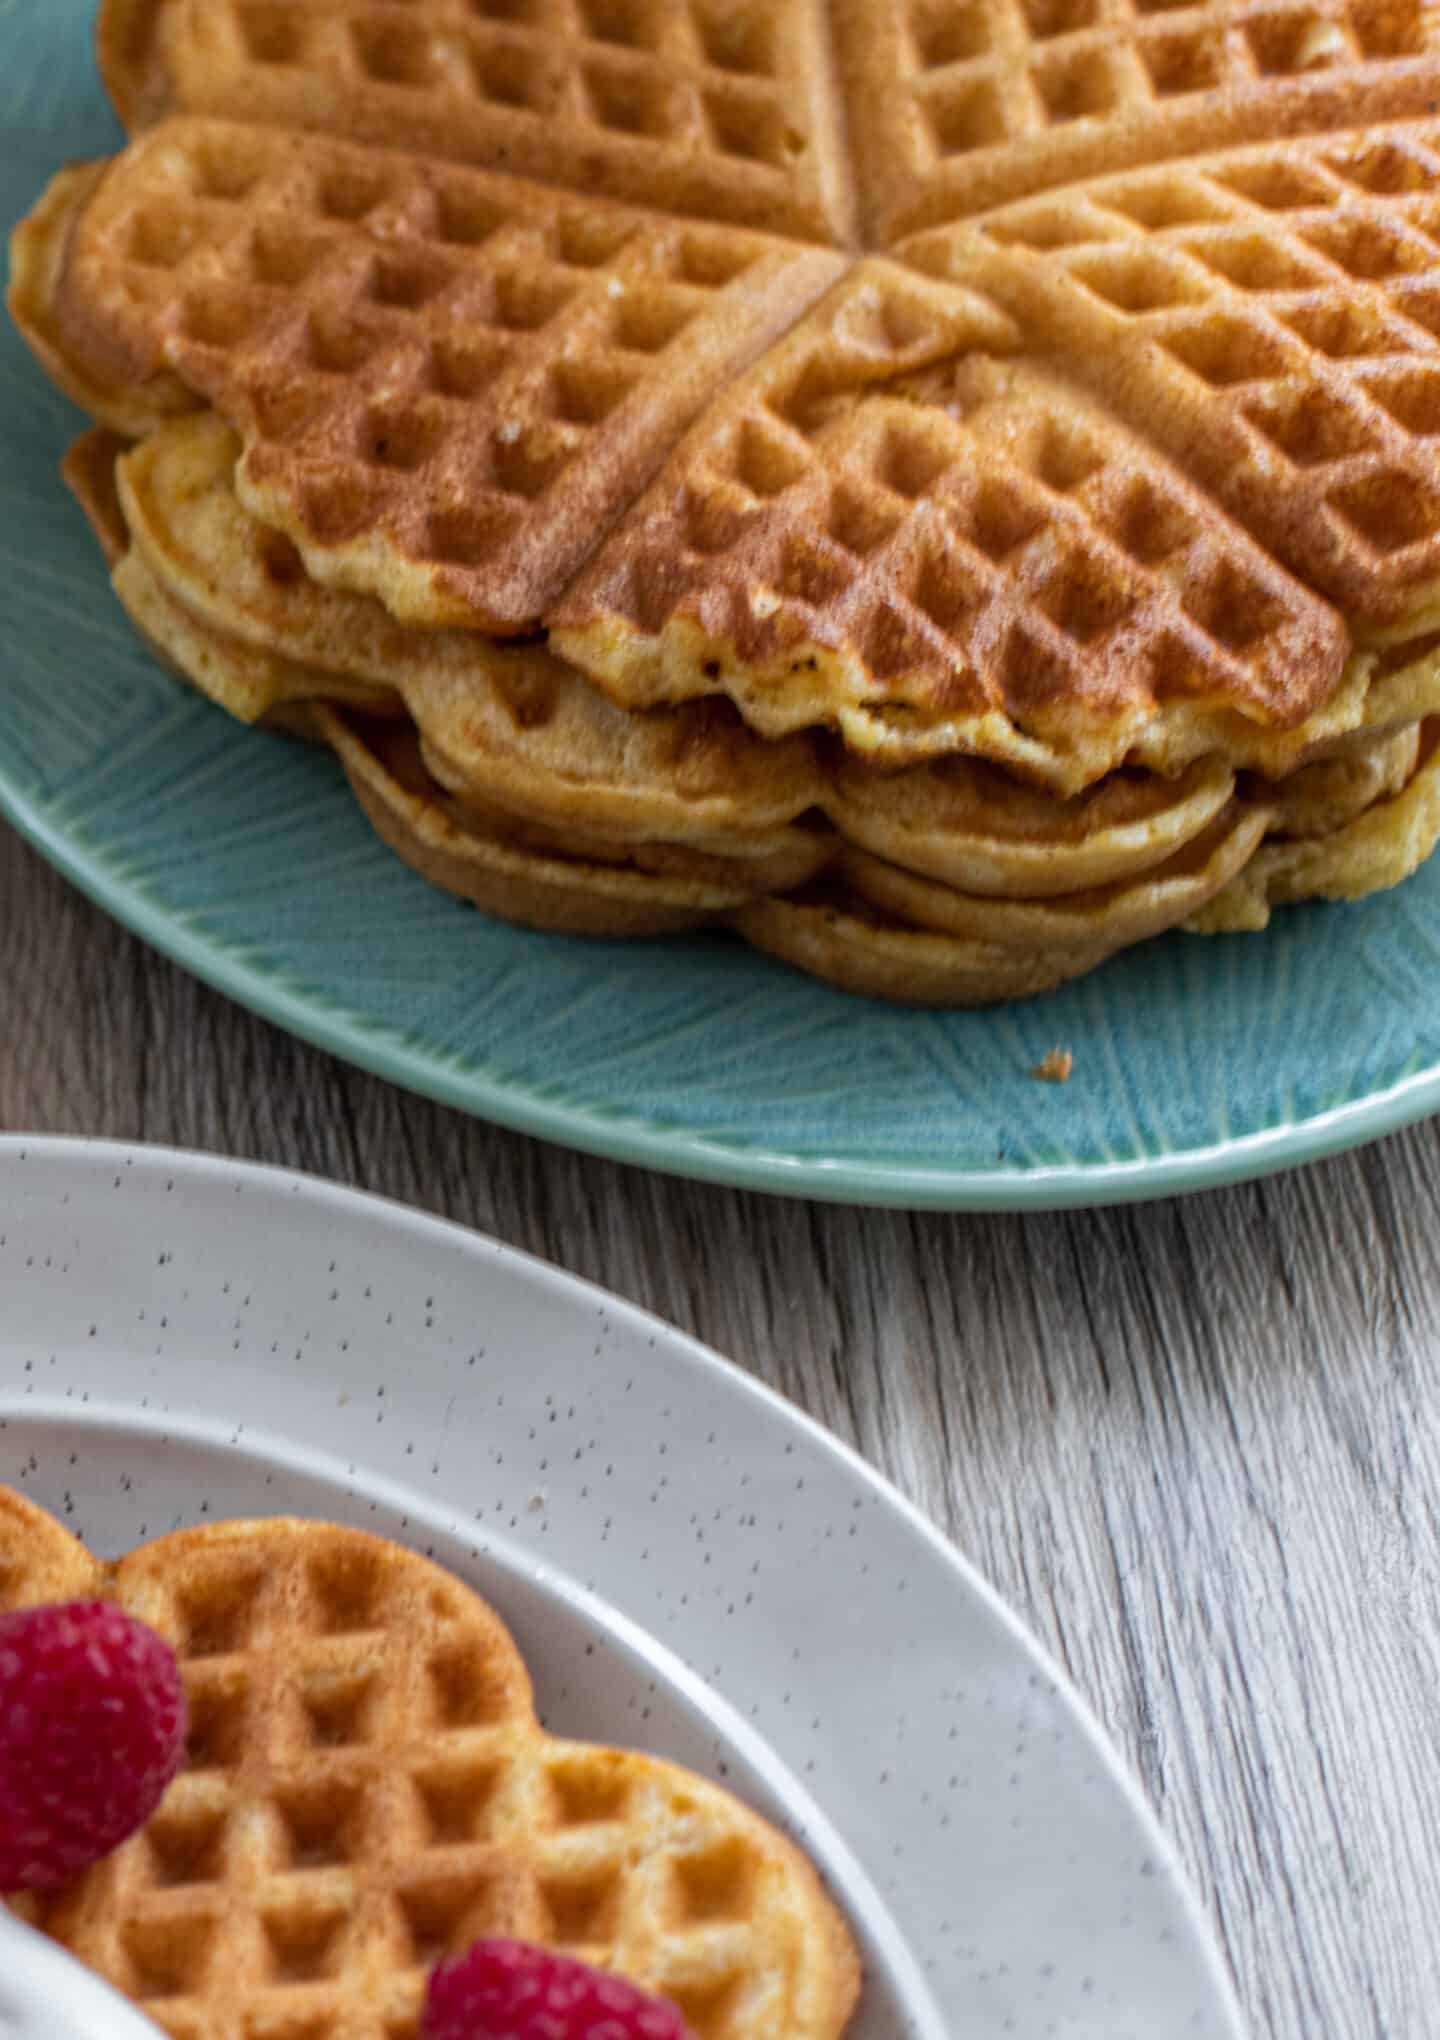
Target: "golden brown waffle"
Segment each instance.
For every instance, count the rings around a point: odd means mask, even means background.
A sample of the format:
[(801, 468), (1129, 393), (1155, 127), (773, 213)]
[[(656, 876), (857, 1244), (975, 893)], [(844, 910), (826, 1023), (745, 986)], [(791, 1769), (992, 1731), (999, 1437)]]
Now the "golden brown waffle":
[(1040, 904), (971, 898), (850, 852), (837, 871), (792, 895), (761, 897), (734, 911), (730, 922), (753, 946), (849, 992), (919, 1005), (973, 1007), (1033, 996), (1096, 968), (1125, 946), (1167, 926), (1208, 934), (1265, 928), (1273, 906), (1313, 899), (1350, 900), (1403, 881), (1433, 853), (1440, 838), (1440, 728), (1428, 726), (1417, 768), (1401, 792), (1377, 803), (1326, 836), (1255, 841), (1266, 817), (1242, 807), (1231, 825), (1217, 824), (1171, 864), (1127, 887)]
[(55, 1518), (12, 1489), (0, 1486), (0, 1612), (56, 1601), (86, 1598), (93, 1590), (95, 1567), (84, 1547)]
[(826, 810), (847, 842), (912, 872), (938, 879), (971, 894), (1014, 900), (1054, 898), (1123, 880), (1163, 862), (1207, 829), (1228, 806), (1235, 791), (1235, 773), (1222, 757), (1201, 759), (1173, 781), (1152, 773), (1121, 771), (1064, 803), (987, 764), (958, 757), (883, 775), (844, 757), (836, 761), (825, 794)]
[(1019, 952), (1028, 957), (1077, 951), (1088, 956), (1101, 948), (1118, 949), (1142, 941), (1198, 913), (1255, 855), (1271, 819), (1268, 809), (1257, 804), (1232, 803), (1189, 843), (1135, 877), (1053, 899), (1014, 899), (972, 895), (857, 849), (844, 850), (837, 869), (858, 898), (907, 925)]
[(426, 160), (219, 122), (179, 119), (151, 129), (113, 164), (70, 222), (52, 313), (77, 383), (152, 400), (157, 418), (203, 395), (251, 442), (241, 486), (253, 509), (295, 539), (316, 579), (375, 589), (397, 616), (430, 624), (465, 621), (506, 632), (530, 628), (712, 391), (755, 355), (836, 272), (838, 257), (730, 228), (672, 221)]
[(69, 472), (111, 550), (119, 595), (162, 655), (241, 718), (278, 720), (332, 744), (375, 824), (417, 868), (467, 897), (540, 926), (643, 928), (725, 918), (762, 945), (858, 988), (964, 1003), (1049, 985), (1162, 925), (1260, 918), (1269, 900), (1391, 882), (1431, 828), (1423, 722), (1440, 712), (1440, 128), (1436, 24), (1415, 0), (962, 0), (406, 0), (103, 0), (99, 61), (136, 141), (108, 168), (65, 171), (16, 236), (11, 307), (53, 375), (136, 450), (89, 443)]
[(1213, 934), (1266, 928), (1273, 907), (1314, 899), (1349, 901), (1400, 883), (1430, 857), (1440, 839), (1440, 725), (1428, 722), (1422, 734), (1418, 766), (1406, 786), (1391, 798), (1381, 799), (1330, 833), (1266, 842), (1243, 870), (1186, 924), (1195, 932)]
[[(135, 626), (159, 657), (213, 701), (244, 722), (261, 721), (325, 744), (335, 752), (366, 815), (386, 842), (422, 876), (495, 915), (554, 933), (623, 936), (663, 934), (700, 925), (761, 890), (789, 888), (814, 876), (831, 854), (829, 838), (813, 830), (793, 829), (727, 839), (724, 851), (545, 828), (470, 794), (457, 798), (431, 774), (399, 692), (308, 667), (252, 641), (223, 632), (175, 598), (134, 545), (113, 568), (112, 583)], [(71, 467), (82, 492), (90, 491), (82, 460)]]
[(70, 447), (61, 461), (61, 474), (84, 513), (109, 568), (117, 566), (129, 548), (130, 540), (116, 482), (116, 464), (127, 448), (128, 442), (105, 426), (96, 426), (83, 433)]
[(1273, 808), (1272, 835), (1294, 838), (1329, 836), (1379, 803), (1399, 794), (1409, 783), (1420, 760), (1424, 726), (1413, 723), (1398, 731), (1382, 733), (1348, 754), (1302, 767), (1281, 782), (1255, 782), (1248, 789)]
[(455, 1578), (399, 1546), (348, 1528), (286, 1519), (213, 1525), (168, 1536), (107, 1566), (90, 1560), (59, 1577), (54, 1554), (80, 1550), (42, 1516), (0, 1490), (0, 1609), (55, 1591), (101, 1593), (153, 1625), (179, 1652), (192, 1719), (187, 1764), (142, 1832), (65, 1892), (24, 1909), (181, 2040), (413, 2040), (428, 1964), (486, 1934), (516, 1935), (612, 1968), (678, 2001), (700, 2040), (839, 2040), (857, 1994), (858, 1962), (845, 1930), (800, 1852), (725, 1791), (658, 1759), (549, 1737), (537, 1726), (526, 1669), (498, 1616)]
[(1028, 951), (995, 943), (921, 930), (861, 900), (837, 879), (824, 881), (791, 897), (763, 897), (736, 911), (732, 924), (753, 947), (846, 991), (921, 1006), (977, 1008), (1045, 993), (1103, 963), (1115, 951), (1103, 943), (1089, 950), (1067, 944), (1052, 950)]
[(1343, 625), (1139, 439), (1042, 367), (996, 358), (1017, 331), (989, 303), (872, 262), (858, 270), (707, 414), (553, 613), (555, 644), (630, 707), (725, 689), (754, 726), (775, 734), (833, 719), (852, 748), (896, 760), (958, 752), (994, 757), (1069, 793), (1117, 766), (1164, 723), (1223, 704), (1256, 722), (1296, 726), (1324, 705), (1341, 680), (1348, 646)]
[(132, 543), (150, 577), (202, 627), (268, 658), (274, 683), (248, 700), (259, 713), (281, 698), (365, 702), (383, 689), (395, 691), (421, 732), (430, 769), (452, 792), (579, 835), (681, 843), (734, 856), (768, 857), (798, 847), (791, 823), (819, 798), (820, 781), (813, 748), (804, 737), (769, 745), (748, 732), (728, 704), (696, 704), (639, 717), (626, 715), (542, 646), (498, 647), (472, 632), (415, 630), (396, 624), (377, 599), (319, 587), (309, 579), (290, 542), (256, 521), (235, 499), (237, 440), (215, 416), (201, 412), (160, 427), (119, 461), (122, 548)]
[[(422, 876), (493, 913), (545, 930), (596, 935), (662, 934), (724, 918), (765, 946), (864, 991), (898, 968), (893, 993), (939, 1003), (985, 1003), (1057, 982), (1124, 946), (1198, 914), (1232, 883), (1264, 835), (1326, 835), (1404, 788), (1416, 763), (1420, 714), (1440, 700), (1436, 646), (1428, 641), (1373, 658), (1386, 668), (1363, 702), (1375, 725), (1328, 737), (1315, 764), (1282, 756), (1280, 780), (1247, 774), (1239, 802), (1234, 766), (1208, 756), (1174, 779), (1128, 769), (1063, 802), (974, 760), (949, 759), (886, 773), (832, 748), (824, 760), (798, 737), (768, 745), (727, 720), (718, 733), (703, 722), (734, 711), (714, 702), (626, 717), (547, 651), (490, 648), (474, 633), (417, 633), (395, 624), (373, 599), (313, 587), (291, 556), (275, 574), (274, 539), (233, 496), (234, 436), (209, 414), (167, 423), (129, 453), (113, 433), (91, 433), (73, 449), (66, 468), (113, 561), (116, 590), (160, 656), (235, 715), (272, 721), (330, 745), (380, 836)], [(803, 825), (758, 829), (755, 799), (777, 799), (787, 780), (763, 773), (791, 750), (810, 811)], [(746, 903), (799, 889), (795, 913), (759, 914)], [(383, 725), (344, 710), (367, 705), (366, 688), (393, 718)], [(645, 821), (676, 824), (679, 844), (648, 839)], [(1345, 844), (1327, 851), (1326, 872), (1344, 868)], [(677, 746), (674, 730), (695, 719), (703, 725)], [(386, 670), (395, 692), (365, 677)]]
[(823, 0), (432, 0), (410, 0), (403, 10), (365, 0), (106, 0), (100, 19), (101, 64), (120, 111), (132, 128), (174, 111), (238, 117), (272, 126), (329, 133), (521, 174), (693, 215), (844, 243), (851, 233), (851, 180), (831, 78)]
[(1440, 122), (1271, 145), (1137, 172), (1006, 208), (971, 229), (927, 235), (905, 245), (904, 256), (926, 271), (983, 283), (1024, 326), (1033, 346), (1062, 351), (1072, 373), (1135, 421), (1213, 491), (1239, 521), (1341, 612), (1358, 638), (1420, 631), (1440, 622), (1440, 477), (1433, 438), (1440, 424), (1440, 250), (1427, 229), (1440, 224)]
[(1150, 0), (837, 0), (834, 8), (870, 238), (883, 246), (907, 230), (981, 210), (1028, 191), (1081, 183), (1107, 170), (1213, 150), (1225, 144), (1370, 123), (1429, 110), (1440, 82), (1440, 43), (1434, 11), (1421, 0), (1206, 0), (1179, 7)]
[[(446, 792), (427, 770), (412, 732), (363, 721), (318, 704), (309, 711), (315, 732), (336, 752), (361, 807), (381, 838), (420, 876), (493, 915), (547, 932), (597, 936), (638, 936), (676, 933), (712, 923), (762, 890), (771, 874), (763, 862), (710, 857), (665, 846), (561, 843), (493, 812), (484, 818)], [(825, 859), (823, 843), (798, 866), (787, 862), (775, 875), (781, 884), (800, 882)]]
[[(16, 227), (11, 238), (7, 304), (13, 319), (49, 375), (84, 411), (122, 434), (138, 434), (150, 428), (158, 414), (154, 402), (92, 379), (69, 357), (57, 325), (59, 291), (71, 228), (104, 173), (103, 163), (70, 166), (56, 174), (33, 210)], [(187, 402), (182, 392), (177, 399), (182, 406)]]

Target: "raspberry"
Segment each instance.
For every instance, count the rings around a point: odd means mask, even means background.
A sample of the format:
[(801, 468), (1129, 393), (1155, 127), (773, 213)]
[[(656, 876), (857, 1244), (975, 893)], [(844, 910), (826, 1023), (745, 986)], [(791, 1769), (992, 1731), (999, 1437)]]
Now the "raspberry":
[(546, 1950), (511, 1940), (491, 1939), (476, 1942), (468, 1952), (440, 1963), (431, 1974), (419, 2040), (691, 2040), (691, 2034), (676, 2006), (645, 1994), (623, 1979)]
[(57, 1888), (118, 1846), (152, 1814), (183, 1760), (187, 1722), (183, 1687), (174, 1654), (158, 1634), (117, 1607), (98, 1601), (36, 1607), (0, 1615), (0, 1891)]

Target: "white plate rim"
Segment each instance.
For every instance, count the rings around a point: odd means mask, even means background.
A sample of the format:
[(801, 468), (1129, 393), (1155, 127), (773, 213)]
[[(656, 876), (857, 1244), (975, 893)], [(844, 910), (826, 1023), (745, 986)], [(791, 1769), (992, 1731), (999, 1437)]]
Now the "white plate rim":
[(456, 1542), (472, 1536), (499, 1570), (525, 1579), (569, 1605), (589, 1625), (618, 1641), (685, 1700), (766, 1784), (804, 1834), (833, 1890), (884, 1958), (904, 2001), (911, 2028), (905, 2040), (944, 2040), (945, 2024), (910, 1948), (863, 1866), (808, 1788), (726, 1696), (708, 1684), (659, 1638), (562, 1568), (533, 1554), (514, 1534), (489, 1524), (478, 1528), (390, 1476), (356, 1467), (321, 1449), (247, 1423), (241, 1442), (226, 1435), (234, 1428), (217, 1419), (167, 1409), (163, 1416), (122, 1401), (74, 1400), (50, 1396), (7, 1397), (0, 1386), (0, 1425), (44, 1425), (78, 1434), (90, 1430), (121, 1434), (137, 1442), (180, 1441), (376, 1500), (414, 1525), (417, 1533)]
[[(1121, 1801), (1163, 1879), (1227, 2040), (1247, 2040), (1239, 2001), (1211, 1925), (1175, 1848), (1085, 1698), (978, 1570), (905, 1496), (850, 1447), (766, 1384), (649, 1311), (531, 1253), (389, 1197), (355, 1189), (306, 1172), (195, 1150), (67, 1136), (0, 1133), (0, 1193), (9, 1172), (34, 1160), (87, 1186), (89, 1176), (139, 1171), (158, 1177), (199, 1180), (212, 1187), (243, 1185), (257, 1198), (306, 1199), (338, 1217), (376, 1220), (399, 1237), (427, 1238), (474, 1262), (480, 1270), (500, 1264), (590, 1312), (599, 1308), (643, 1336), (662, 1342), (677, 1365), (693, 1369), (757, 1411), (763, 1422), (790, 1428), (903, 1524), (952, 1577), (958, 1595), (980, 1607), (1022, 1662), (1043, 1675), (1082, 1735), (1097, 1766)], [(166, 1423), (207, 1425), (205, 1416), (166, 1406)], [(424, 1505), (423, 1499), (377, 1471), (364, 1471), (366, 1483), (389, 1485)], [(34, 1411), (47, 1399), (31, 1393), (15, 1398), (21, 1414)], [(281, 1446), (302, 1453), (301, 1440), (270, 1433)], [(595, 1598), (629, 1622), (624, 1609), (601, 1592)], [(81, 1414), (103, 1407), (98, 1400), (80, 1405)]]

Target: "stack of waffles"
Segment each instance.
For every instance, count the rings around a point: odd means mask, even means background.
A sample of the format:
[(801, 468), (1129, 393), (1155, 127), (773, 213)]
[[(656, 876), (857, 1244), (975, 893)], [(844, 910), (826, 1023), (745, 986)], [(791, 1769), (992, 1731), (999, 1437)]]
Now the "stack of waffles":
[(63, 170), (15, 237), (10, 306), (42, 361), (98, 422), (67, 462), (138, 628), (181, 673), (243, 720), (279, 722), (332, 746), (376, 829), (423, 874), (497, 914), (550, 930), (645, 935), (722, 922), (769, 952), (857, 991), (932, 1004), (976, 1004), (1044, 991), (1165, 928), (1261, 929), (1277, 903), (1374, 891), (1411, 873), (1440, 837), (1440, 25), (1420, 0), (252, 0), (248, 0), (104, 0), (99, 62), (133, 139), (115, 160)]
[(841, 2040), (859, 1993), (859, 1961), (847, 1931), (800, 1850), (726, 1791), (659, 1758), (551, 1737), (538, 1726), (525, 1662), (496, 1614), (456, 1578), (401, 1546), (337, 1525), (281, 1518), (181, 1530), (105, 1565), (26, 1498), (0, 1487), (0, 1612), (56, 1599), (105, 1597), (155, 1627), (177, 1651), (187, 1695), (190, 1737), (185, 1764), (153, 1818), (116, 1852), (59, 1892), (16, 1899), (17, 1908), (136, 2002), (172, 2040), (415, 2040), (430, 1965), (490, 1934), (523, 1939), (623, 1974), (677, 2003), (698, 2040)]

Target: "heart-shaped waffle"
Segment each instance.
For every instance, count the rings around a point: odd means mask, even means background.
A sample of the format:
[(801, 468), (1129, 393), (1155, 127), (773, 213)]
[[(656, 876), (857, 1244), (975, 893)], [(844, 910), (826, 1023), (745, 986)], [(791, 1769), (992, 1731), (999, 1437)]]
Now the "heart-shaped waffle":
[(0, 1609), (46, 1599), (104, 1596), (151, 1624), (178, 1652), (191, 1713), (188, 1758), (157, 1813), (136, 1836), (66, 1891), (19, 1908), (138, 2003), (175, 2040), (413, 2040), (429, 1964), (483, 1935), (500, 1934), (559, 1948), (675, 1999), (700, 2040), (838, 2040), (855, 2001), (859, 1964), (845, 1930), (800, 1851), (726, 1792), (660, 1759), (550, 1737), (537, 1724), (525, 1663), (497, 1615), (456, 1577), (396, 1544), (346, 1527), (289, 1519), (215, 1524), (171, 1534), (109, 1564), (92, 1559), (44, 1512), (0, 1489)]
[[(165, 656), (244, 719), (284, 719), (331, 743), (380, 833), (421, 871), (493, 911), (548, 928), (640, 934), (722, 920), (772, 951), (861, 990), (968, 1004), (1043, 989), (1163, 926), (1256, 924), (1275, 900), (1391, 884), (1431, 851), (1440, 822), (1430, 790), (1440, 659), (1440, 37), (1423, 0), (1211, 0), (1189, 8), (1085, 0), (406, 0), (101, 0), (99, 63), (133, 139), (109, 164), (66, 168), (15, 236), (10, 304), (44, 364), (98, 419), (143, 446), (120, 461), (126, 545), (116, 591)], [(230, 448), (207, 510), (176, 489), (170, 449)], [(168, 539), (140, 484), (169, 465), (168, 522), (203, 536), (204, 567)], [(111, 493), (91, 453), (71, 463), (85, 494)]]

